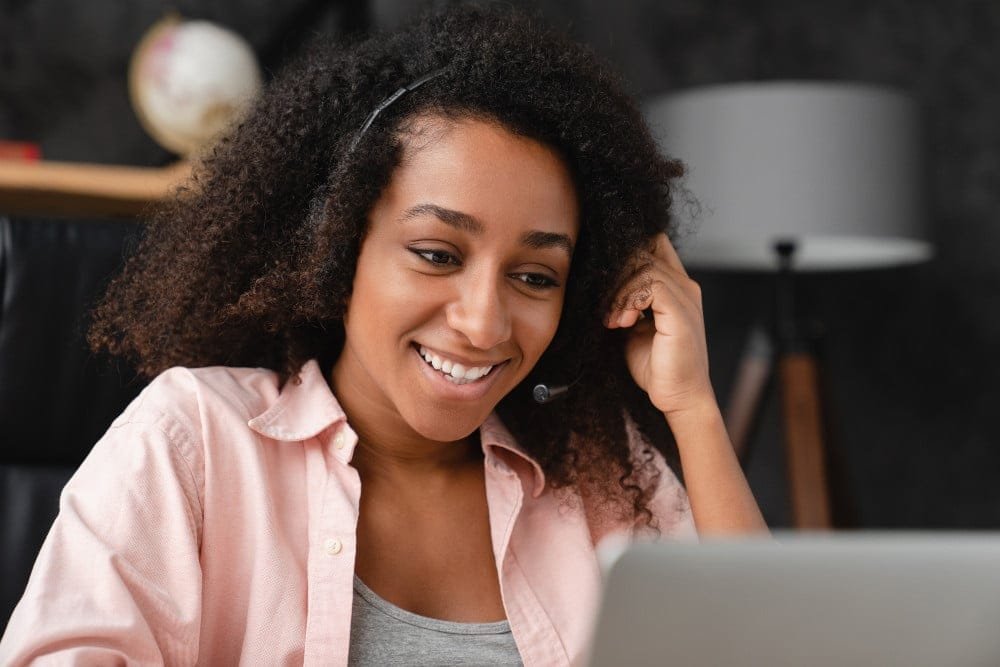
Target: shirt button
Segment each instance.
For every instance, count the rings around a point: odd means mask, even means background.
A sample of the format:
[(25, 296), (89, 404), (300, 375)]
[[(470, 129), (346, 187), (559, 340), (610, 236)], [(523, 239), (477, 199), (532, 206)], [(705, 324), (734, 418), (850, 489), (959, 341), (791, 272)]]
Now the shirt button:
[(342, 549), (342, 542), (336, 539), (330, 538), (324, 541), (324, 548), (326, 552), (330, 555), (336, 555), (340, 553)]
[(346, 437), (342, 431), (337, 433), (334, 439), (334, 446), (336, 450), (341, 450), (345, 447), (346, 443)]

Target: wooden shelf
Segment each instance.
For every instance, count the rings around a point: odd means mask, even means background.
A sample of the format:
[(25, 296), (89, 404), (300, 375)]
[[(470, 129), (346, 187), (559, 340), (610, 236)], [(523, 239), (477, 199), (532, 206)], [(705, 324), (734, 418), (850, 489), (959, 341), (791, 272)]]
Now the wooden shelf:
[(0, 160), (0, 213), (71, 215), (75, 217), (97, 216), (102, 217), (135, 217), (151, 204), (164, 198), (191, 175), (190, 163), (182, 162), (160, 168), (131, 167), (78, 163), (40, 161)]

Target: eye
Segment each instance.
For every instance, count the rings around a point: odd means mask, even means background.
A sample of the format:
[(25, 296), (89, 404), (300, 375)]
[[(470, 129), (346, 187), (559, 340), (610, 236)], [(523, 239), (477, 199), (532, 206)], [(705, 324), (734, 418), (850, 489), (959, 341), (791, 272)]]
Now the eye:
[(449, 252), (438, 249), (433, 249), (411, 248), (410, 251), (419, 256), (427, 262), (436, 266), (460, 266), (461, 262), (456, 256)]
[(559, 287), (560, 283), (546, 275), (537, 273), (521, 273), (519, 274), (513, 274), (513, 277), (523, 283), (530, 288), (536, 290), (544, 290)]

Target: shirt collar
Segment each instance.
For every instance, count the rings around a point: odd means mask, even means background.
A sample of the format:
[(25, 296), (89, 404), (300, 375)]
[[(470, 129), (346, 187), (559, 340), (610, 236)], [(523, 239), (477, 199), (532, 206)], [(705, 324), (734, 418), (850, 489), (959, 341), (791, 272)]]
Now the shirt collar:
[(330, 389), (316, 360), (310, 360), (300, 370), (297, 383), (293, 377), (281, 389), (278, 398), (268, 409), (248, 422), (250, 428), (260, 434), (279, 441), (299, 441), (313, 438), (337, 422), (346, 420), (346, 416)]
[(495, 454), (494, 449), (509, 451), (527, 463), (532, 470), (533, 486), (532, 496), (537, 498), (545, 489), (545, 475), (540, 465), (521, 448), (514, 437), (494, 412), (485, 421), (480, 428), (481, 439), (483, 450), (486, 455)]
[[(315, 437), (338, 422), (346, 422), (346, 415), (330, 388), (317, 361), (313, 359), (304, 364), (298, 375), (299, 380), (289, 379), (281, 389), (278, 398), (266, 411), (248, 421), (248, 426), (257, 433), (278, 441), (301, 441)], [(492, 412), (480, 428), (481, 442), (485, 456), (495, 456), (498, 450), (507, 451), (526, 462), (532, 471), (534, 497), (540, 496), (545, 486), (545, 477), (541, 466), (521, 448), (514, 437), (496, 414)]]

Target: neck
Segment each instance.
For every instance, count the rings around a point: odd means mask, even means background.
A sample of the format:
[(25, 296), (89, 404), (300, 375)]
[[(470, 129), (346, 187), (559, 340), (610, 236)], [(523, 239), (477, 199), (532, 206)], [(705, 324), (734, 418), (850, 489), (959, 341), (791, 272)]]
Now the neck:
[(409, 426), (397, 412), (355, 382), (348, 382), (344, 365), (339, 360), (331, 372), (331, 387), (359, 439), (351, 462), (363, 476), (387, 478), (441, 477), (468, 471), (470, 466), (481, 467), (482, 453), (474, 438), (470, 437), (455, 441), (441, 442), (424, 437)]
[(413, 449), (395, 444), (387, 445), (384, 440), (371, 439), (359, 432), (359, 441), (351, 461), (367, 485), (377, 480), (390, 482), (395, 488), (409, 480), (424, 486), (430, 485), (435, 488), (440, 484), (449, 484), (451, 480), (464, 477), (469, 473), (482, 470), (482, 454), (471, 442), (463, 441), (452, 443), (434, 443), (447, 448), (415, 452)]

